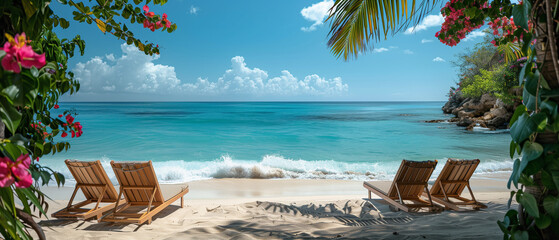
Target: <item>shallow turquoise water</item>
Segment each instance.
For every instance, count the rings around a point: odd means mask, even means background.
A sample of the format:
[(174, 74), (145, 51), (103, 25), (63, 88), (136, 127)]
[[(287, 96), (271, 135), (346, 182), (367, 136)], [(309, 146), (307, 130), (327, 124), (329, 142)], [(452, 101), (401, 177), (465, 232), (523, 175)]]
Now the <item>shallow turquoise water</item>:
[(108, 166), (109, 161), (154, 161), (158, 178), (166, 182), (182, 182), (192, 180), (223, 177), (286, 178), (385, 179), (395, 173), (402, 159), (420, 160), (439, 159), (437, 171), (441, 169), (445, 158), (478, 158), (483, 161), (477, 172), (508, 171), (512, 164), (508, 156), (509, 134), (479, 131), (469, 132), (450, 123), (424, 123), (425, 120), (448, 118), (440, 109), (444, 102), (376, 102), (354, 103), (245, 103), (159, 103), (151, 102), (147, 103), (62, 103), (59, 110), (74, 109), (80, 114), (75, 119), (83, 124), (83, 137), (71, 140), (72, 147), (69, 152), (41, 159), (41, 162), (68, 174), (63, 163), (63, 159), (101, 160), (107, 168), (108, 174), (112, 172)]

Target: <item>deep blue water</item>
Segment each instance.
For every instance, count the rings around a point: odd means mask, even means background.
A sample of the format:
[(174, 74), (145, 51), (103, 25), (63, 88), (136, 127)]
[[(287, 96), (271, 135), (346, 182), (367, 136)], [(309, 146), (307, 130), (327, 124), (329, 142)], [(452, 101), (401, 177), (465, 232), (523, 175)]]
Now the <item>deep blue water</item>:
[(144, 103), (62, 103), (59, 110), (74, 109), (80, 114), (75, 118), (83, 125), (83, 137), (71, 139), (72, 146), (69, 152), (43, 158), (41, 162), (67, 174), (63, 159), (101, 160), (112, 176), (108, 163), (112, 161), (153, 161), (159, 179), (167, 182), (182, 182), (191, 180), (224, 177), (303, 178), (370, 179), (384, 179), (395, 173), (402, 159), (419, 160), (439, 159), (440, 163), (436, 171), (441, 170), (445, 158), (478, 158), (483, 161), (477, 172), (510, 171), (511, 162), (508, 156), (509, 134), (481, 131), (469, 132), (450, 123), (424, 123), (425, 120), (450, 118), (441, 112), (442, 102), (423, 102), (287, 103), (283, 102), (261, 103), (249, 102), (209, 103), (148, 102)]

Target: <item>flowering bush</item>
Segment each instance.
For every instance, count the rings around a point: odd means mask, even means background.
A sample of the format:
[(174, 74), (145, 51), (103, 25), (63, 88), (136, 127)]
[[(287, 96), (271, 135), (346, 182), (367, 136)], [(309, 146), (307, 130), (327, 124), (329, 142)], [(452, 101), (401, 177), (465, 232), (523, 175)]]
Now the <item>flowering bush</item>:
[(460, 42), (460, 40), (464, 39), (468, 33), (483, 26), (484, 21), (480, 13), (489, 7), (488, 1), (484, 0), (463, 1), (457, 0), (451, 0), (441, 9), (441, 13), (445, 19), (439, 32), (437, 32), (435, 36), (443, 43), (450, 46), (454, 46)]
[(162, 30), (164, 30), (168, 28), (171, 28), (172, 24), (171, 24), (170, 20), (167, 19), (167, 14), (163, 12), (161, 19), (157, 16), (156, 17), (154, 12), (149, 12), (149, 8), (146, 4), (143, 8), (144, 13), (147, 18), (144, 20), (143, 25), (144, 28), (149, 28), (152, 32), (158, 29), (162, 28)]
[(495, 20), (489, 22), (488, 24), (495, 38), (491, 43), (495, 46), (503, 45), (502, 44), (511, 42), (512, 43), (516, 43), (520, 42), (524, 38), (524, 34), (528, 33), (532, 31), (533, 24), (529, 20), (528, 25), (530, 29), (526, 30), (517, 26), (516, 26), (512, 18), (508, 19), (510, 18), (504, 16), (493, 19)]
[[(559, 73), (556, 63), (558, 61), (556, 48), (558, 41), (555, 35), (559, 33), (556, 21), (558, 14), (551, 9), (558, 9), (554, 1), (521, 1), (517, 4), (512, 4), (508, 1), (493, 1), (491, 7), (479, 9), (479, 13), (471, 14), (464, 17), (460, 12), (477, 12), (476, 8), (479, 4), (477, 0), (451, 1), (442, 11), (459, 12), (454, 14), (460, 20), (475, 16), (475, 23), (482, 24), (484, 19), (490, 19), (489, 26), (495, 38), (492, 43), (505, 53), (510, 65), (494, 77), (504, 79), (505, 83), (512, 85), (511, 75), (517, 74), (518, 82), (514, 82), (522, 87), (522, 104), (517, 107), (509, 123), (512, 141), (509, 150), (510, 156), (514, 161), (512, 172), (507, 184), (507, 188), (515, 187), (510, 196), (509, 207), (513, 197), (519, 205), (518, 209), (509, 209), (502, 221), (498, 221), (498, 225), (504, 234), (504, 239), (559, 239), (559, 143), (556, 142), (559, 131), (559, 102), (556, 98), (559, 88), (557, 84)], [(453, 26), (457, 21), (453, 18), (447, 18), (449, 23), (443, 23), (443, 29), (437, 35), (443, 43), (453, 46), (472, 28), (459, 24)], [(535, 49), (535, 31), (532, 23), (538, 23), (538, 37), (542, 42), (542, 47)], [(555, 66), (541, 73), (535, 61), (544, 69), (548, 66)], [(510, 61), (510, 56), (517, 57), (518, 61)], [(545, 57), (535, 57), (537, 51)], [(484, 86), (472, 87), (472, 92)], [(550, 55), (551, 63), (547, 62), (546, 55)], [(486, 71), (481, 75), (487, 75)]]
[[(59, 186), (65, 183), (63, 175), (39, 164), (39, 159), (46, 154), (54, 154), (68, 150), (71, 144), (65, 140), (84, 136), (83, 128), (81, 123), (75, 119), (76, 112), (67, 110), (57, 115), (51, 115), (51, 111), (60, 109), (59, 97), (66, 94), (75, 94), (81, 87), (68, 69), (68, 59), (74, 56), (76, 50), (84, 54), (85, 43), (78, 35), (71, 39), (59, 39), (52, 29), (59, 26), (63, 29), (68, 29), (70, 22), (54, 13), (50, 7), (51, 0), (4, 0), (6, 4), (0, 4), (0, 9), (4, 14), (0, 23), (0, 72), (0, 115), (2, 119), (0, 123), (0, 234), (2, 239), (32, 239), (25, 227), (32, 226), (40, 239), (44, 239), (44, 235), (37, 224), (33, 221), (31, 207), (37, 208), (41, 214), (46, 214), (47, 204), (44, 200), (45, 196), (38, 188), (54, 180)], [(86, 3), (72, 0), (58, 0), (62, 5), (73, 9), (73, 19), (78, 22), (96, 24), (99, 30), (135, 46), (146, 54), (159, 54), (159, 45), (139, 40), (121, 21), (127, 19), (133, 24), (147, 24), (150, 29), (163, 29), (170, 33), (176, 29), (176, 25), (169, 20), (166, 14), (159, 16), (149, 10), (145, 5), (143, 14), (140, 8), (141, 3), (150, 4), (150, 0), (141, 1), (137, 0), (132, 4), (127, 1), (95, 1)], [(155, 0), (155, 4), (163, 5), (167, 0)], [(18, 206), (15, 202), (15, 198), (19, 199)]]

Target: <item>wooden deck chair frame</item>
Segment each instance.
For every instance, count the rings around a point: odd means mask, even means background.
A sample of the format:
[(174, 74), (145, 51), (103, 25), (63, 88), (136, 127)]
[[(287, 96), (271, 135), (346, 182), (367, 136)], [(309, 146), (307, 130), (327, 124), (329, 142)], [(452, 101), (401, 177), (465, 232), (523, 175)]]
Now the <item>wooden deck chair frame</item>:
[[(76, 218), (85, 220), (90, 218), (95, 217), (99, 220), (105, 212), (109, 211), (118, 205), (117, 193), (102, 166), (100, 161), (80, 161), (67, 159), (65, 162), (70, 172), (76, 181), (76, 184), (71, 197), (66, 207), (52, 214), (51, 216), (57, 218)], [(86, 199), (87, 200), (74, 204), (72, 204), (75, 197), (78, 191), (80, 188)], [(88, 209), (83, 207), (93, 203), (96, 205), (92, 208)], [(110, 203), (112, 204), (100, 207), (100, 203)], [(124, 200), (120, 203), (123, 204)]]
[[(120, 185), (118, 197), (125, 195), (126, 203), (123, 207), (114, 207), (112, 212), (100, 220), (102, 221), (128, 223), (134, 223), (141, 224), (145, 222), (151, 224), (153, 216), (160, 212), (174, 202), (180, 198), (181, 202), (181, 209), (184, 205), (183, 198), (185, 194), (189, 192), (188, 187), (182, 189), (179, 193), (165, 201), (163, 198), (161, 190), (151, 161), (145, 162), (117, 162), (111, 161), (111, 165), (115, 173), (115, 175)], [(144, 206), (148, 208), (144, 213), (128, 213), (124, 211), (131, 206)]]
[[(431, 211), (437, 211), (442, 210), (441, 207), (433, 203), (432, 199), (429, 193), (428, 185), (428, 181), (437, 164), (437, 161), (413, 161), (403, 160), (399, 168), (388, 192), (387, 193), (372, 184), (372, 182), (364, 182), (363, 185), (368, 191), (368, 196), (371, 200), (371, 193), (374, 193), (386, 201), (392, 206), (397, 209), (409, 212), (413, 209), (423, 208), (427, 208)], [(427, 200), (421, 198), (423, 193), (427, 193)], [(410, 200), (413, 204), (404, 203)]]
[[(468, 160), (448, 159), (446, 163), (431, 189), (430, 193), (434, 201), (445, 206), (445, 208), (457, 211), (464, 210), (459, 207), (462, 206), (471, 206), (478, 211), (481, 208), (487, 208), (487, 206), (477, 201), (471, 188), (469, 181), (480, 162), (480, 159)], [(461, 196), (465, 188), (467, 188), (472, 199), (468, 199)], [(455, 201), (450, 200), (455, 198)]]

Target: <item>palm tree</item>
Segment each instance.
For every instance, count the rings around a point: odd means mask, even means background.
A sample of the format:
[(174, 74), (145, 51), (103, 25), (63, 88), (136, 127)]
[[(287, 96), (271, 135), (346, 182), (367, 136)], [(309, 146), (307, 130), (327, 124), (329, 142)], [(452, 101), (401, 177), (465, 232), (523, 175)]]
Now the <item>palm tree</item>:
[(332, 24), (329, 36), (328, 46), (331, 47), (331, 52), (338, 57), (342, 56), (346, 60), (351, 57), (357, 57), (358, 53), (367, 51), (372, 45), (371, 40), (380, 41), (382, 34), (386, 40), (389, 33), (393, 35), (399, 31), (406, 28), (410, 25), (416, 25), (434, 8), (442, 1), (438, 0), (424, 0), (417, 4), (415, 0), (412, 0), (410, 5), (407, 0), (393, 0), (389, 1), (373, 0), (337, 0), (331, 9), (327, 21), (331, 20)]

